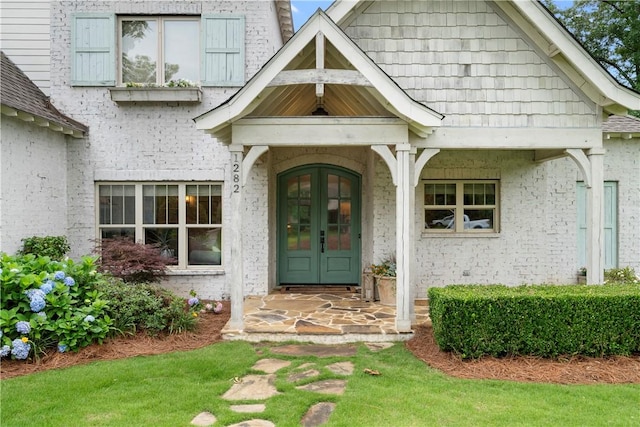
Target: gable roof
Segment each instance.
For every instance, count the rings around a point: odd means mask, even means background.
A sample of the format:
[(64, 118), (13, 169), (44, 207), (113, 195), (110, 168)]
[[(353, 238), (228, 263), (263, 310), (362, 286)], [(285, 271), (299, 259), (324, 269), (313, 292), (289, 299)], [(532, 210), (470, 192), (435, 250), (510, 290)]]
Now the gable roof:
[[(591, 56), (548, 10), (538, 0), (489, 1), (513, 22), (535, 46), (540, 54), (545, 55), (561, 69), (573, 83), (593, 101), (612, 114), (626, 114), (626, 110), (640, 110), (640, 94), (620, 84)], [(370, 4), (371, 0), (336, 0), (327, 10), (327, 15), (340, 26), (347, 26), (363, 10)]]
[(68, 134), (76, 138), (82, 138), (88, 131), (88, 127), (68, 117), (60, 112), (50, 103), (49, 98), (0, 50), (1, 59), (0, 70), (0, 97), (1, 111), (4, 115), (17, 117), (27, 122), (34, 122), (39, 126), (48, 127), (52, 130)]
[[(431, 128), (439, 126), (444, 116), (411, 98), (340, 29), (320, 8), (304, 25), (244, 87), (223, 104), (194, 119), (197, 129), (207, 130), (219, 138), (224, 138), (229, 132), (227, 128), (231, 123), (256, 111), (263, 113), (277, 111), (284, 115), (291, 110), (279, 104), (296, 102), (298, 98), (304, 98), (312, 104), (304, 105), (300, 101), (297, 115), (309, 115), (316, 106), (317, 85), (341, 87), (342, 92), (334, 97), (335, 108), (344, 116), (370, 115), (378, 117), (382, 115), (399, 117), (408, 123), (410, 129), (420, 136), (430, 133)], [(340, 94), (349, 98), (352, 105), (339, 104)], [(325, 62), (330, 66), (335, 65), (334, 69), (325, 68)], [(350, 109), (355, 113), (351, 114), (344, 113)], [(306, 87), (309, 91), (304, 91), (299, 87)]]
[(290, 0), (275, 0), (277, 11), (278, 20), (283, 41), (285, 44), (293, 35), (293, 23), (291, 7)]

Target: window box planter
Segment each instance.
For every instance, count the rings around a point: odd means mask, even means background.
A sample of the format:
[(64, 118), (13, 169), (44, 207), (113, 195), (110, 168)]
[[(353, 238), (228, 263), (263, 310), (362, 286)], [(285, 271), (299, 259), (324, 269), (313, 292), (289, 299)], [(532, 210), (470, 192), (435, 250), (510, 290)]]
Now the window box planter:
[(116, 102), (201, 102), (202, 92), (200, 88), (196, 87), (156, 87), (150, 88), (146, 87), (142, 88), (126, 87), (118, 87), (116, 88), (110, 88), (111, 99)]

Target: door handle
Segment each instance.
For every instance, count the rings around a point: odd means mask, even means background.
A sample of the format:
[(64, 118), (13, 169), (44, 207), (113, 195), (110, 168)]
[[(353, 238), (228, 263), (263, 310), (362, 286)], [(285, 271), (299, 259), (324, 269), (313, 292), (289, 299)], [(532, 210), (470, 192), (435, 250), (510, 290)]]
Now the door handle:
[(320, 232), (320, 239), (321, 249), (321, 253), (324, 253), (325, 237), (325, 232), (326, 231), (322, 230)]

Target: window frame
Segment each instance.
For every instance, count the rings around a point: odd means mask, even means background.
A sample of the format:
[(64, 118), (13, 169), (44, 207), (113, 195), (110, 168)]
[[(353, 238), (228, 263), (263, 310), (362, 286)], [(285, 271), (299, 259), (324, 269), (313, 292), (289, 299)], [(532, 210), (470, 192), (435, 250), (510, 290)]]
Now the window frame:
[(157, 57), (156, 62), (156, 76), (155, 87), (161, 87), (166, 86), (164, 61), (165, 57), (164, 35), (165, 29), (163, 24), (167, 21), (192, 21), (198, 24), (198, 36), (196, 41), (199, 45), (197, 50), (198, 56), (196, 67), (199, 76), (193, 83), (199, 86), (202, 76), (202, 47), (200, 34), (202, 30), (202, 16), (196, 15), (117, 15), (116, 46), (116, 60), (117, 86), (124, 86), (128, 83), (123, 80), (123, 64), (122, 57), (123, 41), (122, 32), (123, 22), (132, 21), (156, 21), (157, 25), (156, 34), (157, 40), (156, 53)]
[[(224, 209), (224, 183), (219, 181), (101, 181), (95, 183), (95, 212), (96, 230), (95, 234), (97, 241), (101, 240), (103, 230), (129, 228), (134, 229), (134, 241), (145, 243), (145, 229), (178, 228), (178, 245), (177, 264), (169, 265), (168, 268), (174, 270), (222, 270), (224, 266), (224, 229), (223, 225)], [(143, 186), (159, 186), (157, 185), (178, 186), (178, 224), (164, 223), (145, 223), (143, 206), (144, 202)], [(102, 224), (100, 216), (101, 207), (100, 198), (100, 190), (102, 186), (134, 186), (134, 204), (135, 208), (134, 217), (134, 223), (112, 224)], [(220, 200), (220, 213), (219, 217), (220, 223), (193, 224), (187, 222), (187, 186), (219, 186)], [(189, 242), (188, 238), (190, 229), (218, 229), (220, 246), (220, 264), (189, 264), (188, 257)]]
[[(431, 234), (464, 235), (478, 235), (487, 234), (494, 235), (500, 233), (500, 225), (499, 221), (500, 213), (500, 180), (494, 179), (456, 179), (450, 180), (422, 179), (422, 204), (423, 232)], [(464, 204), (464, 186), (468, 184), (495, 184), (495, 203), (482, 205), (468, 204)], [(431, 204), (426, 204), (424, 200), (426, 192), (426, 185), (433, 185), (435, 184), (444, 184), (455, 185), (455, 204), (445, 204), (441, 205)], [(493, 219), (491, 228), (464, 228), (464, 220), (465, 210), (474, 210), (472, 209), (493, 210)], [(454, 210), (454, 228), (431, 228), (427, 227), (426, 212), (430, 210), (448, 210), (446, 209)]]

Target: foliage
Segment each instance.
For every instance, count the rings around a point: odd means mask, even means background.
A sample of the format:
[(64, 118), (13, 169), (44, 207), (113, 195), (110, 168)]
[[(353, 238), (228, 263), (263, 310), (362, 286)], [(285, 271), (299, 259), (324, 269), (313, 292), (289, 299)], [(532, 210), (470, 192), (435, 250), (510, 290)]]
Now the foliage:
[[(130, 425), (158, 427), (188, 425), (195, 415), (205, 410), (217, 416), (216, 426), (237, 425), (257, 417), (253, 414), (233, 412), (222, 395), (234, 385), (232, 379), (255, 373), (255, 364), (261, 357), (289, 360), (292, 364), (273, 373), (279, 394), (268, 399), (265, 411), (257, 415), (280, 427), (300, 426), (300, 421), (311, 406), (322, 400), (338, 404), (326, 426), (389, 426), (400, 427), (434, 425), (463, 427), (470, 426), (628, 426), (639, 425), (638, 400), (640, 384), (617, 384), (569, 385), (459, 379), (444, 375), (415, 357), (400, 343), (381, 351), (371, 351), (362, 343), (356, 343), (357, 353), (347, 358), (355, 365), (353, 375), (336, 375), (326, 368), (333, 363), (346, 361), (344, 357), (290, 356), (272, 352), (276, 344), (257, 344), (241, 341), (225, 341), (196, 350), (92, 363), (2, 380), (2, 424), (14, 427), (92, 425), (115, 427)], [(290, 375), (308, 370), (310, 364), (321, 373), (319, 378), (348, 380), (347, 392), (341, 395), (323, 395), (295, 388), (316, 378), (293, 382)], [(382, 375), (373, 377), (362, 372), (366, 368), (378, 370)]]
[(176, 333), (191, 330), (195, 327), (197, 320), (196, 310), (188, 308), (183, 298), (179, 298), (169, 291), (153, 284), (124, 282), (118, 279), (110, 279), (97, 284), (97, 289), (104, 294), (109, 301), (109, 305), (106, 311), (114, 321), (114, 327), (123, 333), (134, 333), (138, 331), (144, 331), (152, 335), (164, 332)]
[[(544, 3), (582, 44), (591, 55), (603, 66), (622, 84), (640, 92), (640, 18), (640, 0), (613, 0), (609, 1), (589, 0), (580, 0), (573, 2), (570, 8), (560, 9), (550, 0), (545, 0)], [(634, 113), (640, 117), (640, 112)]]
[(371, 264), (371, 270), (374, 276), (381, 276), (396, 277), (396, 259), (394, 255), (389, 255), (382, 260), (379, 264)]
[(532, 355), (546, 357), (580, 354), (590, 356), (599, 356), (615, 354), (627, 355), (640, 350), (640, 285), (606, 285), (529, 286), (509, 287), (498, 285), (458, 285), (441, 288), (429, 288), (430, 314), (437, 343), (442, 350), (455, 352), (466, 358), (475, 358), (486, 354), (494, 356), (515, 355)]
[(129, 238), (125, 237), (116, 237), (99, 241), (95, 252), (100, 256), (98, 260), (98, 270), (104, 273), (108, 273), (113, 276), (121, 279), (126, 282), (140, 283), (147, 282), (158, 282), (166, 273), (166, 267), (176, 259), (163, 255), (161, 249), (156, 245), (147, 245), (135, 242)]
[(42, 237), (34, 236), (28, 238), (22, 239), (23, 245), (23, 249), (19, 252), (22, 254), (33, 254), (37, 256), (47, 256), (54, 260), (58, 261), (62, 260), (69, 251), (70, 247), (66, 236), (48, 236)]
[(633, 268), (628, 266), (624, 268), (617, 268), (605, 270), (604, 275), (605, 283), (639, 284), (640, 281)]
[(48, 257), (37, 257), (33, 254), (12, 256), (2, 253), (0, 270), (2, 293), (0, 299), (0, 329), (2, 333), (2, 345), (12, 347), (11, 355), (18, 359), (25, 359), (31, 354), (37, 356), (50, 348), (58, 347), (59, 351), (75, 350), (95, 342), (101, 342), (111, 330), (112, 320), (105, 312), (107, 303), (100, 292), (94, 289), (95, 284), (104, 279), (96, 271), (93, 258), (87, 257), (80, 263), (75, 263), (71, 260), (53, 261)]

